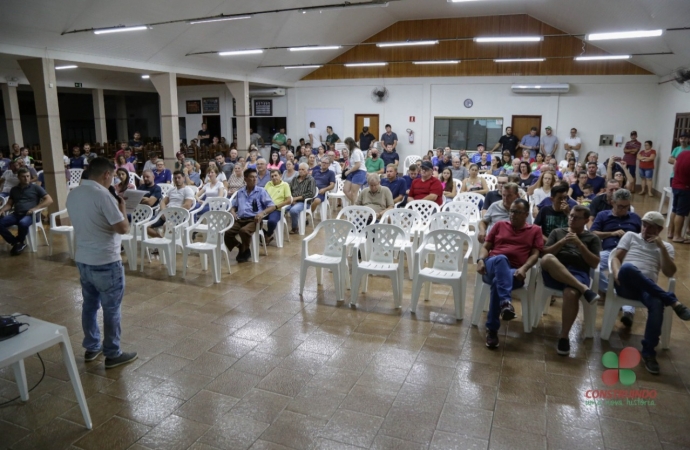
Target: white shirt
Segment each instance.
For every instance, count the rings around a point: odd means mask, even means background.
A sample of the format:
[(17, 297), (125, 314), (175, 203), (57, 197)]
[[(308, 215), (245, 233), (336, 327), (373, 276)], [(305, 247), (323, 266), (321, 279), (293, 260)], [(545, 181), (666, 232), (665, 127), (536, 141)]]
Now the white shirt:
[[(221, 171), (221, 172), (217, 174), (217, 181), (224, 182), (222, 181), (227, 181), (227, 178), (224, 172)], [(208, 175), (205, 178), (204, 183), (207, 184), (210, 182), (210, 179)]]
[(120, 252), (121, 236), (113, 230), (112, 226), (125, 220), (118, 207), (117, 201), (107, 189), (92, 180), (82, 180), (81, 184), (69, 193), (66, 204), (68, 212), (76, 237), (76, 250), (75, 261), (84, 264), (97, 266), (116, 262), (121, 260)]
[(6, 181), (4, 181), (2, 193), (9, 193), (11, 189), (19, 184), (19, 180), (17, 175), (10, 169), (8, 169), (3, 173), (2, 178)]
[[(565, 144), (567, 144), (572, 147), (582, 143), (581, 139), (580, 138), (576, 136), (577, 137), (569, 137), (569, 138), (565, 140)], [(574, 154), (576, 160), (579, 160), (579, 151), (571, 148), (571, 150)]]
[(546, 192), (543, 188), (536, 188), (533, 194), (533, 201), (535, 206), (540, 204), (545, 199), (550, 196), (550, 191)]
[(364, 157), (363, 153), (360, 148), (356, 148), (351, 152), (350, 159), (350, 167), (353, 167), (358, 161), (360, 164), (358, 171), (359, 170), (367, 171), (364, 161)]
[(71, 162), (69, 157), (68, 157), (65, 155), (63, 155), (63, 162), (65, 166), (69, 166)]
[(185, 200), (190, 199), (194, 201), (195, 197), (193, 192), (191, 188), (185, 185), (182, 189), (175, 188), (169, 191), (167, 197), (169, 198), (168, 202), (167, 207), (182, 207)]
[[(661, 256), (660, 251), (656, 244), (645, 241), (642, 237), (641, 233), (626, 232), (620, 240), (616, 249), (628, 250), (622, 263), (631, 263), (636, 267), (647, 277), (656, 283), (661, 266)], [(674, 248), (670, 243), (663, 241), (670, 258), (674, 259)]]
[(217, 180), (215, 185), (211, 185), (210, 182), (205, 184), (203, 187), (206, 197), (220, 197), (221, 190), (224, 189), (223, 183), (218, 179)]
[(321, 139), (320, 131), (316, 128), (309, 128), (308, 133), (311, 137), (313, 139), (312, 146), (313, 149), (318, 149), (318, 148), (321, 144), (321, 142), (320, 137)]
[(333, 171), (336, 175), (341, 175), (342, 171), (342, 169), (339, 163), (335, 161), (329, 166), (329, 170)]

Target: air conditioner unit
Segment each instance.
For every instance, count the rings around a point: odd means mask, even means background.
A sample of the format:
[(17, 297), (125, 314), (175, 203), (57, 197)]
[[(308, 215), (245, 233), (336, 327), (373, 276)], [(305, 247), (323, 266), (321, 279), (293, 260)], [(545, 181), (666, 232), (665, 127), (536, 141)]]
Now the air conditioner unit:
[(266, 88), (262, 89), (249, 89), (249, 96), (253, 98), (260, 97), (280, 97), (285, 96), (285, 88)]
[(519, 94), (540, 94), (561, 93), (565, 93), (569, 92), (569, 87), (570, 87), (568, 83), (552, 83), (548, 84), (513, 84), (511, 87), (512, 92)]

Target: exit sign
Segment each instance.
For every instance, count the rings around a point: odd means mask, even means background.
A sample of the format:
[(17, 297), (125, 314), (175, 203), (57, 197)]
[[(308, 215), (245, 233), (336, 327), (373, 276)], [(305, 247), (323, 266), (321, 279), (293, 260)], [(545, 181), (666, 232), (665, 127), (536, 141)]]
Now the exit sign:
[(76, 82), (74, 83), (76, 88), (80, 88), (82, 87), (82, 83), (80, 82)]

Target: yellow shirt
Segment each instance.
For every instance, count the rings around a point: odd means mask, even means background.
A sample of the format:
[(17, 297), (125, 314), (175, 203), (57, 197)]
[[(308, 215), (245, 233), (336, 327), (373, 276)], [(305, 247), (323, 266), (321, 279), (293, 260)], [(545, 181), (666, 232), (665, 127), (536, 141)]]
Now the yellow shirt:
[(270, 181), (265, 185), (265, 189), (273, 201), (276, 205), (280, 204), (287, 200), (291, 195), (290, 185), (286, 182), (282, 181), (280, 184), (276, 185), (271, 181)]

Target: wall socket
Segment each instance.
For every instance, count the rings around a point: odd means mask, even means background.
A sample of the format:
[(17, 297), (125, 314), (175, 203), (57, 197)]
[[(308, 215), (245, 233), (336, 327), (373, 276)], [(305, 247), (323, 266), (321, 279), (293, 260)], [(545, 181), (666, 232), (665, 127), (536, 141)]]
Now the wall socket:
[(599, 147), (600, 146), (609, 146), (613, 145), (613, 135), (600, 135)]

